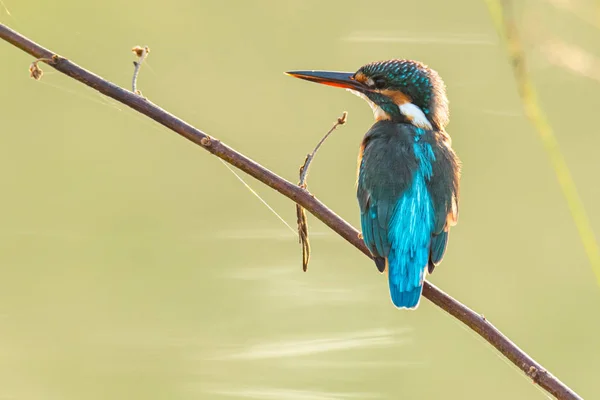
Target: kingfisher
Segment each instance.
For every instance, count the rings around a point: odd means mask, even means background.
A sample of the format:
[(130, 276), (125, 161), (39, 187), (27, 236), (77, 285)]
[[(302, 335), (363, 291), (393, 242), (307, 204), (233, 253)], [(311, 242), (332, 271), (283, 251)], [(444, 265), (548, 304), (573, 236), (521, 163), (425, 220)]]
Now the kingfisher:
[(377, 270), (387, 273), (391, 301), (398, 309), (416, 309), (419, 304), (426, 274), (431, 273), (443, 259), (448, 243), (450, 227), (456, 225), (458, 218), (459, 186), (461, 163), (451, 145), (451, 138), (445, 129), (449, 121), (449, 110), (445, 84), (437, 72), (421, 62), (403, 59), (394, 59), (366, 64), (354, 72), (314, 71), (290, 71), (285, 74), (313, 82), (346, 89), (367, 101), (373, 111), (375, 122), (362, 139), (358, 157), (357, 198), (359, 203), (363, 241), (372, 254)]

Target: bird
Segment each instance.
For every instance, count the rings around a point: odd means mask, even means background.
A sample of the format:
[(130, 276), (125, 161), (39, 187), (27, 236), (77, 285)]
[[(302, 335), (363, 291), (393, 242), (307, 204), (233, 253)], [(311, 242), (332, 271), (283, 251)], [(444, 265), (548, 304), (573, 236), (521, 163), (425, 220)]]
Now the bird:
[(457, 225), (458, 217), (461, 162), (452, 147), (451, 136), (445, 131), (449, 121), (449, 105), (444, 82), (438, 72), (421, 62), (407, 59), (393, 59), (368, 63), (354, 72), (303, 70), (285, 72), (290, 76), (325, 85), (346, 89), (367, 101), (373, 112), (375, 122), (364, 136), (359, 150), (356, 194), (358, 200), (363, 241), (371, 253), (379, 272), (387, 274), (391, 302), (398, 309), (415, 309), (419, 306), (425, 278), (441, 263), (447, 249), (450, 227)]

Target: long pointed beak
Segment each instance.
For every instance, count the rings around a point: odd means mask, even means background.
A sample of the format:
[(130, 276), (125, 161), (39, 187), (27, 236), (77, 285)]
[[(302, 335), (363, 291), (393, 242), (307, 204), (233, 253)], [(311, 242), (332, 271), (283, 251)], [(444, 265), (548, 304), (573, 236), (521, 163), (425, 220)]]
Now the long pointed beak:
[(365, 85), (359, 82), (354, 79), (354, 73), (346, 72), (322, 71), (290, 71), (285, 74), (298, 78), (330, 86), (350, 89), (362, 92), (368, 89)]

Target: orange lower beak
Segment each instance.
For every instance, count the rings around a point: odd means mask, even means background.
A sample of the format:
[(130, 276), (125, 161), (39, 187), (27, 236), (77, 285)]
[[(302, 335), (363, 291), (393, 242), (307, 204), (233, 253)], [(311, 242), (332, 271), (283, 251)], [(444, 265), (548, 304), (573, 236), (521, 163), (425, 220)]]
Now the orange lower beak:
[(285, 74), (298, 78), (330, 86), (355, 90), (362, 92), (366, 90), (367, 87), (354, 79), (354, 73), (344, 72), (322, 71), (290, 71)]

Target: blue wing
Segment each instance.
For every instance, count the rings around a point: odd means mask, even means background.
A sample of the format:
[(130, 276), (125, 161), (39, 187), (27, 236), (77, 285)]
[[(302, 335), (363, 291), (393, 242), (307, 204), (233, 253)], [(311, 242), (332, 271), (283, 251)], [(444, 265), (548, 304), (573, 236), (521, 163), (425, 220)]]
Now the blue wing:
[(367, 191), (364, 195), (365, 199), (364, 207), (361, 207), (361, 224), (363, 240), (373, 255), (377, 267), (380, 272), (384, 272), (386, 263), (385, 258), (389, 252), (390, 248), (390, 244), (388, 238), (387, 218), (390, 213), (390, 207), (385, 200), (378, 201), (372, 198)]
[(431, 195), (435, 216), (433, 234), (431, 238), (431, 246), (428, 270), (431, 274), (435, 267), (442, 261), (448, 244), (450, 227), (456, 225), (458, 218), (458, 209), (460, 166), (458, 158), (450, 146), (450, 140), (448, 135), (443, 132), (433, 132), (425, 138), (431, 144), (436, 161), (432, 166), (432, 177), (426, 184)]
[(374, 125), (364, 137), (359, 157), (359, 166), (357, 196), (359, 203), (361, 215), (361, 225), (364, 242), (373, 255), (379, 272), (384, 272), (391, 245), (389, 237), (389, 224), (397, 204), (398, 200), (411, 184), (413, 172), (417, 169), (417, 164), (411, 149), (411, 135), (403, 126), (386, 121), (380, 121)]

